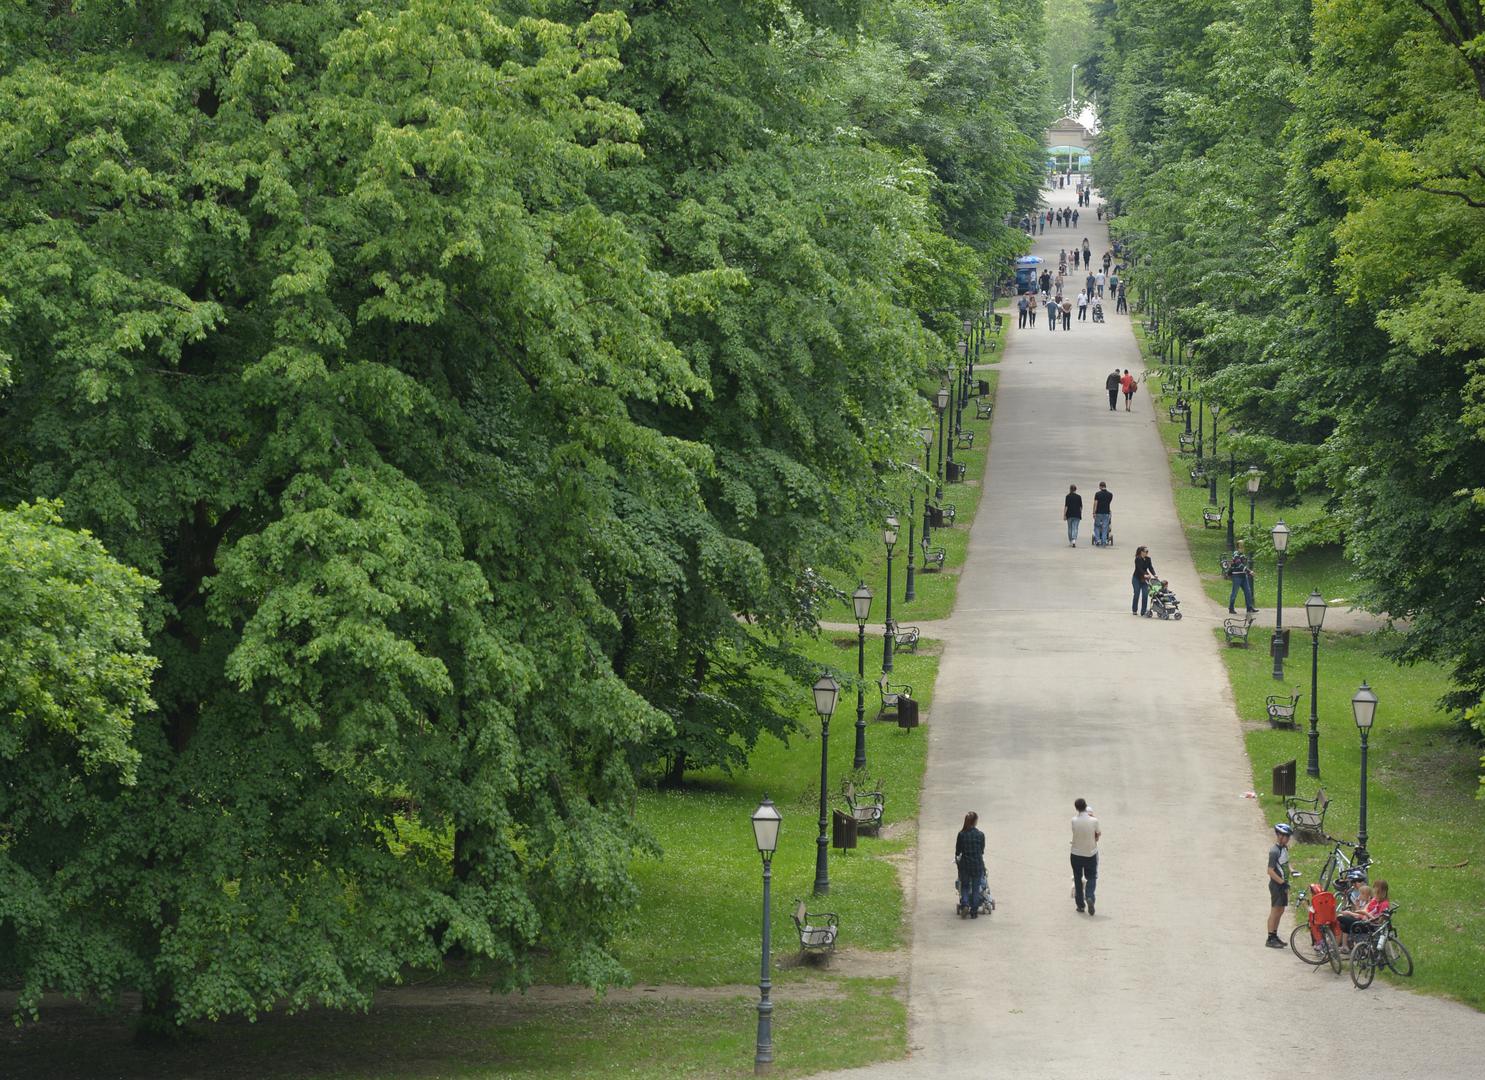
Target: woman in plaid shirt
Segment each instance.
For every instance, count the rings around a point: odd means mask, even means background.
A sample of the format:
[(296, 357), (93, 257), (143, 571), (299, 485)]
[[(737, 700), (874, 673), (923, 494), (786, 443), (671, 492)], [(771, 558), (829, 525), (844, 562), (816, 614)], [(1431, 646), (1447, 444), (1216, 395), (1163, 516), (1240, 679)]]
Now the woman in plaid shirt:
[(958, 869), (961, 908), (967, 908), (971, 918), (977, 918), (987, 880), (987, 874), (984, 860), (985, 836), (977, 827), (977, 814), (972, 811), (966, 814), (963, 827), (956, 837), (955, 858)]

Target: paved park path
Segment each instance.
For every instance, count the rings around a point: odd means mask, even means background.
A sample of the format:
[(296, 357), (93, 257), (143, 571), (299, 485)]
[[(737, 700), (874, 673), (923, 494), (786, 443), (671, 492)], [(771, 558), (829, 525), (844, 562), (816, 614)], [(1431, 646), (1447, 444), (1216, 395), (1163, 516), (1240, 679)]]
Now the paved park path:
[[(1209, 614), (1176, 517), (1165, 456), (1148, 395), (1141, 388), (1132, 413), (1108, 411), (1103, 379), (1114, 365), (1137, 372), (1142, 368), (1128, 318), (1111, 314), (1105, 325), (1074, 321), (1069, 332), (1007, 328), (985, 487), (936, 688), (924, 795), (909, 975), (910, 1059), (843, 1074), (853, 1078), (1107, 1080), (1163, 1077), (1256, 1080), (1299, 1074), (1457, 1078), (1484, 1076), (1485, 1014), (1378, 984), (1358, 993), (1347, 976), (1304, 967), (1290, 952), (1265, 949), (1265, 856), (1271, 835), (1254, 801), (1241, 798), (1253, 783), (1228, 685), (1207, 617), (1167, 623), (1130, 616), (1132, 553), (1142, 543), (1194, 614)], [(954, 916), (953, 838), (969, 808), (980, 813), (997, 913), (973, 922)], [(1069, 895), (1068, 822), (1074, 797), (1085, 796), (1105, 824), (1096, 918), (1077, 914)], [(1088, 237), (1097, 261), (1110, 244), (1090, 209), (1077, 229), (1047, 229), (1034, 248), (1055, 267), (1058, 250)], [(1091, 495), (1103, 479), (1114, 493), (1115, 548), (1091, 548)], [(1084, 538), (1070, 550), (1059, 514), (1069, 482), (1085, 495)], [(1049, 193), (1053, 205), (1071, 205), (1070, 191)]]

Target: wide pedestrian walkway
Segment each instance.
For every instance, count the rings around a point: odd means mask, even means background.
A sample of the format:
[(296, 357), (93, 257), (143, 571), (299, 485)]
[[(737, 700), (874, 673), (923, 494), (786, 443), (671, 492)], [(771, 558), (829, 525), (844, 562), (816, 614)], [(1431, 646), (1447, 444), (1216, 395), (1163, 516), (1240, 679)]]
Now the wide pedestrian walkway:
[[(1209, 619), (1163, 622), (1130, 616), (1134, 547), (1149, 545), (1157, 570), (1197, 612), (1206, 609), (1175, 512), (1165, 455), (1143, 387), (1131, 413), (1108, 411), (1103, 379), (1114, 366), (1141, 371), (1130, 323), (1107, 303), (1108, 323), (1074, 322), (1071, 332), (1008, 329), (982, 501), (936, 687), (923, 801), (910, 966), (910, 1059), (843, 1074), (863, 1078), (1138, 1080), (1159, 1077), (1255, 1080), (1308, 1072), (1441, 1079), (1481, 1076), (1485, 1014), (1382, 985), (1357, 993), (1347, 977), (1305, 967), (1288, 951), (1264, 949), (1265, 858), (1272, 834), (1254, 802), (1241, 797), (1253, 782)], [(954, 916), (952, 845), (964, 812), (979, 812), (997, 913), (972, 922)], [(1069, 819), (1075, 797), (1085, 796), (1105, 824), (1096, 916), (1078, 915), (1070, 898)], [(1047, 229), (1034, 248), (1055, 267), (1057, 250), (1088, 237), (1097, 260), (1108, 246), (1107, 231), (1088, 210), (1077, 229)], [(1114, 548), (1091, 548), (1091, 494), (1101, 479), (1114, 491)], [(1070, 482), (1086, 496), (1083, 540), (1069, 549), (1060, 512)], [(1073, 203), (1071, 190), (1047, 194), (1054, 206)]]

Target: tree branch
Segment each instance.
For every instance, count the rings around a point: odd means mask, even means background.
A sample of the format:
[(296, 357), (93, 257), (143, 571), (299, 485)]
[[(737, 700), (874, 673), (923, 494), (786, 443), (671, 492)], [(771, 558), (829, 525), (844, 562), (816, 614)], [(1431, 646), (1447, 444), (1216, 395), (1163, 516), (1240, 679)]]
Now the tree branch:
[(1424, 192), (1437, 195), (1458, 198), (1471, 207), (1485, 209), (1485, 201), (1478, 200), (1464, 192), (1433, 187), (1423, 184), (1416, 184), (1416, 188)]

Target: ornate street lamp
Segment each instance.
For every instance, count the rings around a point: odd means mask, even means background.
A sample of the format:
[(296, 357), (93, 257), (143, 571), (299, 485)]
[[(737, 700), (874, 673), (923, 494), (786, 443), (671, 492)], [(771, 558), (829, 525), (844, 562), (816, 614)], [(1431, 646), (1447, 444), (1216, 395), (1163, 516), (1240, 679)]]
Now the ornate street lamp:
[(1282, 681), (1284, 677), (1283, 670), (1284, 650), (1282, 629), (1283, 625), (1283, 575), (1290, 530), (1280, 518), (1271, 531), (1272, 541), (1277, 554), (1277, 588), (1275, 633), (1271, 649), (1273, 656), (1273, 679)]
[(819, 834), (817, 840), (817, 855), (814, 891), (815, 895), (825, 895), (829, 893), (828, 860), (828, 753), (829, 723), (835, 709), (839, 694), (839, 684), (827, 674), (820, 677), (813, 686), (814, 703), (821, 720), (821, 764)]
[(914, 600), (916, 596), (915, 587), (915, 574), (914, 555), (915, 539), (914, 534), (916, 518), (915, 485), (910, 491), (909, 526), (909, 534), (907, 550), (907, 563), (905, 589), (903, 601), (908, 602)]
[[(923, 518), (923, 542), (926, 546), (930, 541), (931, 536), (930, 521), (930, 500), (932, 492), (932, 480), (933, 474), (931, 456), (934, 439), (933, 429), (930, 427), (920, 428), (918, 433), (924, 447), (925, 499)], [(910, 547), (913, 540), (910, 534)]]
[(1262, 474), (1256, 466), (1250, 466), (1247, 472), (1247, 489), (1250, 499), (1250, 529), (1255, 526), (1256, 503), (1256, 496), (1260, 488)]
[(1318, 643), (1328, 605), (1316, 588), (1304, 604), (1308, 626), (1312, 635), (1312, 683), (1310, 701), (1308, 758), (1306, 773), (1312, 777), (1319, 777), (1317, 694), (1318, 678)]
[(1210, 407), (1213, 422), (1211, 454), (1210, 458), (1212, 466), (1209, 475), (1209, 504), (1217, 506), (1217, 468), (1216, 464), (1218, 453), (1218, 419), (1221, 408), (1220, 404), (1213, 402)]
[(894, 516), (889, 516), (886, 521), (882, 536), (886, 549), (886, 614), (885, 619), (883, 672), (893, 671), (894, 629), (892, 614), (892, 572), (893, 550), (898, 538), (898, 519)]
[(1235, 470), (1235, 456), (1230, 450), (1229, 459), (1228, 499), (1227, 516), (1227, 548), (1229, 552), (1235, 549), (1235, 526), (1234, 522), (1236, 477)]
[(854, 613), (858, 626), (858, 682), (855, 754), (853, 764), (855, 768), (860, 769), (866, 767), (866, 723), (864, 719), (864, 656), (865, 626), (869, 618), (874, 595), (863, 580), (852, 595)]
[(762, 858), (763, 872), (763, 902), (762, 941), (756, 1049), (755, 1054), (755, 1076), (771, 1072), (773, 1060), (773, 1046), (771, 1032), (771, 1018), (772, 1014), (770, 965), (771, 955), (771, 860), (776, 850), (781, 823), (781, 815), (766, 794), (752, 816), (752, 824), (757, 848)]
[(949, 396), (947, 385), (941, 385), (935, 396), (935, 408), (938, 414), (938, 456), (935, 495), (935, 499), (942, 500), (943, 496), (944, 468), (944, 413), (948, 406)]
[(1368, 736), (1374, 721), (1378, 699), (1365, 680), (1352, 699), (1353, 715), (1361, 740), (1360, 785), (1360, 809), (1358, 839), (1355, 855), (1356, 865), (1365, 865), (1369, 858), (1367, 846)]

